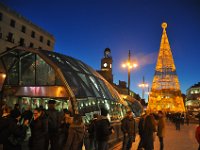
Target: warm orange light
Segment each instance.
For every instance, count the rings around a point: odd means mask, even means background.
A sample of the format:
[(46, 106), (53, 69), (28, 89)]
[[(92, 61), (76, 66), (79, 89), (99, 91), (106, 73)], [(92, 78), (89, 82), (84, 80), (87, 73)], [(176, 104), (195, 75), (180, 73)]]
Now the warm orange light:
[(2, 77), (5, 78), (6, 78), (6, 74), (2, 74)]
[(122, 66), (123, 68), (127, 68), (126, 67), (130, 69), (135, 68), (139, 65), (134, 63), (135, 64), (132, 64), (128, 62), (127, 63), (123, 63)]
[(6, 78), (6, 74), (2, 72), (0, 72), (1, 77), (5, 79)]

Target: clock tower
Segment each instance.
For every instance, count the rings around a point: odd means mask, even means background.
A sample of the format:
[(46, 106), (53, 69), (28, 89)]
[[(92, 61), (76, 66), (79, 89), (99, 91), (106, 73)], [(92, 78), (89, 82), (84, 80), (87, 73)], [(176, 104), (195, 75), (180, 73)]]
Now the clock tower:
[(107, 47), (104, 51), (104, 58), (101, 59), (101, 69), (102, 70), (98, 71), (108, 82), (113, 83), (112, 67), (112, 63), (111, 50), (108, 48)]

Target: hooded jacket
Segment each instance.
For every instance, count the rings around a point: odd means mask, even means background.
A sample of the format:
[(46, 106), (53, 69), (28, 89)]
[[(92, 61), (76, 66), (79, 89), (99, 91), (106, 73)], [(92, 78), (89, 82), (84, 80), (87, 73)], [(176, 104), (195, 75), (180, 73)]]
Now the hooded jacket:
[(71, 126), (70, 124), (69, 131), (67, 141), (67, 142), (64, 147), (64, 150), (82, 150), (83, 141), (84, 137), (85, 128), (83, 124), (79, 125), (72, 124)]

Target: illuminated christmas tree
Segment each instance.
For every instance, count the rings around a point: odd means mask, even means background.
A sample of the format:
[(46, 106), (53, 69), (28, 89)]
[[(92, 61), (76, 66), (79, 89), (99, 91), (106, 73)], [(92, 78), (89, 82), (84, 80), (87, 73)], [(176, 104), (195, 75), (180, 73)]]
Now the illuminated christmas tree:
[(149, 95), (149, 100), (147, 108), (147, 111), (152, 112), (156, 112), (160, 110), (167, 112), (184, 112), (185, 110), (182, 96), (179, 83), (178, 77), (176, 72), (176, 68), (174, 62), (171, 50), (166, 31), (167, 25), (168, 24), (164, 22), (162, 25), (163, 30), (158, 57), (153, 80), (151, 91)]

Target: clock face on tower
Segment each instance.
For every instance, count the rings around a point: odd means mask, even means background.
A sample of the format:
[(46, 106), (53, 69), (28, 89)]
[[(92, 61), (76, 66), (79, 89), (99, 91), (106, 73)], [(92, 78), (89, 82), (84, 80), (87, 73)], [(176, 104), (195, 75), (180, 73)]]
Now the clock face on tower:
[(104, 67), (108, 67), (106, 66), (109, 64), (105, 63), (103, 65)]

